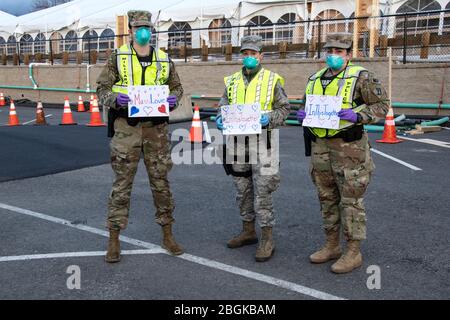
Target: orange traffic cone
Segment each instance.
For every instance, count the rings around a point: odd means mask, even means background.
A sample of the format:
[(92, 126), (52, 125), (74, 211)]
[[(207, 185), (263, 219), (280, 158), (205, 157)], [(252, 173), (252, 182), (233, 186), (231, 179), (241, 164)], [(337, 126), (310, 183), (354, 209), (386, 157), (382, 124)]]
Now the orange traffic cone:
[(4, 94), (2, 93), (0, 93), (0, 107), (5, 106), (5, 101)]
[(9, 117), (9, 126), (19, 126), (20, 124), (20, 122), (16, 112), (16, 108), (15, 107), (14, 102), (11, 98), (10, 110)]
[(93, 106), (90, 123), (86, 126), (91, 127), (101, 127), (106, 126), (103, 122), (101, 116), (97, 100), (95, 98), (93, 102)]
[(192, 126), (190, 132), (190, 142), (193, 143), (202, 143), (203, 141), (203, 137), (202, 126), (200, 118), (200, 114), (199, 107), (195, 106), (193, 119)]
[(81, 95), (80, 97), (79, 95), (78, 108), (78, 112), (81, 113), (86, 112), (85, 105), (84, 107), (84, 102)]
[(36, 120), (35, 125), (38, 126), (43, 126), (47, 125), (47, 124), (43, 107), (42, 102), (39, 101), (37, 105), (36, 116)]
[(93, 107), (94, 95), (91, 95), (90, 100), (90, 105), (89, 112), (92, 113)]
[(73, 119), (72, 112), (70, 106), (69, 99), (67, 96), (65, 99), (64, 111), (61, 124), (59, 125), (77, 125), (77, 124)]
[(396, 128), (394, 118), (394, 112), (392, 108), (390, 108), (385, 122), (385, 128), (382, 140), (377, 140), (378, 143), (396, 144), (404, 141), (397, 139)]

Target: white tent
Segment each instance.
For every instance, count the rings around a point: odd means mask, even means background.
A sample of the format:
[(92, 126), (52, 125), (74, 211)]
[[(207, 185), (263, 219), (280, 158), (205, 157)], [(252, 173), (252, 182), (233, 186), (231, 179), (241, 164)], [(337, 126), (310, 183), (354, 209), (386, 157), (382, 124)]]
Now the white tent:
[(72, 30), (79, 31), (87, 29), (98, 29), (115, 28), (116, 15), (124, 15), (129, 9), (140, 9), (152, 12), (154, 20), (164, 23), (181, 21), (186, 22), (209, 22), (214, 19), (223, 18), (234, 20), (236, 25), (250, 19), (252, 14), (257, 12), (265, 14), (275, 21), (285, 12), (294, 12), (303, 18), (304, 6), (304, 0), (296, 1), (280, 1), (264, 0), (254, 1), (220, 0), (213, 1), (201, 0), (167, 0), (163, 1), (153, 0), (114, 0), (102, 1), (76, 0), (67, 3), (21, 16), (16, 19), (17, 28), (13, 31), (18, 34), (60, 31), (65, 30)]
[(203, 11), (205, 16), (224, 17), (228, 17), (232, 16), (240, 1), (230, 0), (220, 0), (204, 6), (199, 5), (200, 1), (186, 0), (167, 0), (163, 1), (153, 0), (113, 0), (103, 1), (81, 0), (76, 0), (60, 5), (18, 17), (17, 25), (15, 32), (20, 34), (27, 33), (50, 32), (67, 29), (79, 31), (87, 29), (98, 29), (115, 28), (116, 20), (116, 15), (124, 15), (128, 10), (135, 9), (146, 10), (152, 12), (154, 20), (165, 21), (194, 21), (202, 16)]
[(0, 11), (0, 35), (3, 34), (9, 34), (13, 33), (16, 27), (16, 25), (17, 17), (15, 16), (2, 11)]

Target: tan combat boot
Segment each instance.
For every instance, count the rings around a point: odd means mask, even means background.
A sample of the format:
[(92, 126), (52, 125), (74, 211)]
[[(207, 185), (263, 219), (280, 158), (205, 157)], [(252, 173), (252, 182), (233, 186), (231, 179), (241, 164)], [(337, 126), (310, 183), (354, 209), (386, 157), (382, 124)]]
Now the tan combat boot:
[(272, 227), (263, 227), (262, 230), (262, 234), (260, 243), (257, 250), (255, 258), (257, 262), (265, 262), (269, 260), (273, 255), (275, 249), (273, 241), (272, 232)]
[(360, 241), (348, 241), (347, 246), (347, 250), (345, 254), (332, 266), (332, 272), (339, 274), (349, 273), (355, 269), (358, 268), (362, 265), (362, 256), (360, 250)]
[(248, 222), (244, 221), (243, 224), (243, 229), (241, 233), (237, 236), (230, 240), (227, 244), (228, 248), (234, 249), (242, 247), (248, 245), (256, 244), (258, 241), (257, 235), (255, 229), (255, 221), (251, 222)]
[(335, 231), (331, 232), (327, 232), (327, 240), (325, 245), (322, 249), (310, 256), (310, 262), (316, 264), (320, 264), (328, 262), (328, 261), (337, 259), (341, 257), (342, 253), (339, 243), (339, 231)]
[(176, 256), (181, 255), (185, 252), (184, 251), (177, 243), (173, 237), (172, 232), (172, 225), (166, 225), (162, 227), (163, 233), (163, 248), (165, 249), (171, 254)]
[(110, 229), (110, 235), (108, 245), (107, 253), (105, 259), (106, 263), (116, 263), (120, 262), (121, 258), (120, 253), (121, 253), (119, 237), (120, 235), (120, 231)]

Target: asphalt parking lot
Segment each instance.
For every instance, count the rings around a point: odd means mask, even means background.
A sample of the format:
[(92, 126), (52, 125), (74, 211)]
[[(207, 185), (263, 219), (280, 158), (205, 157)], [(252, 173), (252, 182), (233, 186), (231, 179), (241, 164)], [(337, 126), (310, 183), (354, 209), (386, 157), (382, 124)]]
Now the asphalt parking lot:
[[(130, 225), (123, 235), (122, 248), (125, 254), (121, 264), (109, 265), (102, 260), (107, 242), (105, 226), (106, 206), (113, 176), (109, 163), (108, 141), (105, 128), (88, 128), (89, 114), (73, 114), (79, 126), (69, 127), (58, 126), (63, 110), (48, 109), (50, 127), (35, 127), (31, 124), (13, 128), (0, 126), (0, 218), (0, 299), (182, 299), (205, 300), (242, 299), (273, 300), (334, 299), (450, 299), (449, 228), (450, 134), (448, 130), (413, 138), (397, 145), (380, 145), (375, 142), (381, 134), (370, 134), (377, 168), (366, 198), (368, 221), (368, 239), (363, 245), (364, 266), (351, 274), (339, 276), (330, 273), (330, 264), (317, 266), (309, 263), (308, 256), (322, 245), (321, 219), (316, 191), (308, 174), (309, 160), (303, 156), (303, 141), (298, 126), (280, 129), (282, 174), (281, 187), (274, 197), (277, 221), (274, 234), (277, 251), (269, 262), (261, 264), (254, 261), (256, 245), (234, 250), (226, 248), (226, 241), (240, 230), (240, 223), (233, 184), (220, 165), (175, 165), (170, 177), (176, 204), (174, 231), (177, 239), (186, 250), (186, 255), (171, 257), (160, 247), (161, 233), (153, 218), (154, 210), (146, 173), (141, 162), (133, 190)], [(367, 271), (375, 265), (381, 271), (381, 289), (370, 290), (366, 284), (370, 275)], [(81, 288), (69, 289), (67, 285), (71, 266), (80, 268)], [(34, 109), (18, 107), (20, 121), (25, 122), (34, 120)], [(7, 124), (7, 107), (0, 109), (0, 125)], [(190, 123), (171, 125), (171, 130), (190, 128)]]

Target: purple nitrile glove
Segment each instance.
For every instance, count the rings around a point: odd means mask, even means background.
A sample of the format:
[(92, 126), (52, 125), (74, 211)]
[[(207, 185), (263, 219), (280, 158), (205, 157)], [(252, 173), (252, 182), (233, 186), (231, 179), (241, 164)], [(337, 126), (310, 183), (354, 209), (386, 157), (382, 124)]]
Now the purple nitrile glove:
[(357, 123), (358, 121), (358, 117), (356, 113), (351, 109), (342, 109), (338, 114), (338, 115), (342, 121), (343, 120), (348, 121), (352, 123)]
[(169, 102), (169, 109), (170, 111), (174, 110), (177, 104), (177, 97), (175, 96), (170, 96), (167, 99), (168, 104)]
[(302, 123), (306, 117), (306, 112), (304, 110), (300, 110), (297, 112), (297, 116), (298, 122)]
[(120, 93), (119, 94), (116, 100), (118, 105), (124, 107), (128, 106), (128, 103), (131, 101), (128, 95)]

